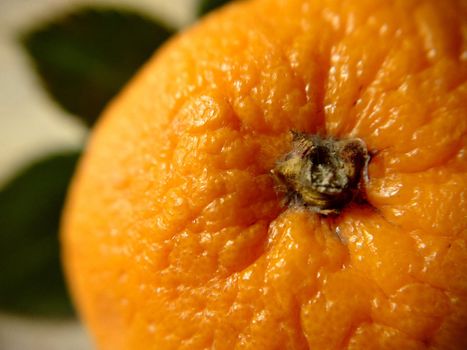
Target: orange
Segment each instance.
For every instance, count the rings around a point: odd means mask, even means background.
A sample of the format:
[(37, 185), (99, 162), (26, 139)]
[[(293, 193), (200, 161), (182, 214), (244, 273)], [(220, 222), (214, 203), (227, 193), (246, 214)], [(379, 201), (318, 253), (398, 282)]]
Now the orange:
[[(467, 1), (283, 0), (255, 0), (235, 3), (211, 15), (169, 43), (153, 57), (104, 114), (93, 134), (70, 191), (63, 223), (63, 258), (75, 302), (99, 349), (467, 349), (467, 163), (466, 159), (467, 97)], [(291, 147), (291, 130), (338, 138), (357, 137), (364, 141), (372, 157), (364, 190), (367, 202), (351, 202), (337, 215), (320, 215), (306, 207), (283, 207), (270, 171)]]

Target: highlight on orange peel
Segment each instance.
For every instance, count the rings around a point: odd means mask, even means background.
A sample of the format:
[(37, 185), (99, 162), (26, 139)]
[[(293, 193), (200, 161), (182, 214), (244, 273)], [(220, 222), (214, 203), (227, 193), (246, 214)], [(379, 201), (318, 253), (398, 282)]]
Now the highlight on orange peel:
[[(254, 0), (240, 1), (210, 15), (168, 43), (146, 65), (106, 111), (93, 134), (73, 182), (64, 215), (62, 233), (63, 259), (70, 287), (82, 319), (100, 349), (467, 349), (467, 166), (466, 155), (467, 107), (467, 1), (411, 0)], [(293, 146), (291, 131), (338, 140), (361, 139), (371, 155), (363, 201), (352, 200), (339, 212), (327, 216), (300, 205), (285, 206), (271, 172)]]

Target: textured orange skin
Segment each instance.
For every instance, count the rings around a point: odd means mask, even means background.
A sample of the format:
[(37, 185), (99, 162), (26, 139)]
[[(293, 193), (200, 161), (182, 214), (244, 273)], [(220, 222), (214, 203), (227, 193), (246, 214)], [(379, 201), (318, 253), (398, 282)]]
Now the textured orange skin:
[[(63, 259), (78, 309), (101, 349), (467, 349), (467, 180), (466, 141), (467, 119), (467, 1), (258, 0), (230, 5), (173, 40), (154, 57), (107, 110), (94, 133), (71, 189), (63, 222)], [(349, 205), (339, 217), (321, 217), (307, 210), (281, 208), (269, 172), (276, 160), (289, 150), (291, 129), (340, 137), (361, 137), (375, 154), (369, 167), (368, 206)]]

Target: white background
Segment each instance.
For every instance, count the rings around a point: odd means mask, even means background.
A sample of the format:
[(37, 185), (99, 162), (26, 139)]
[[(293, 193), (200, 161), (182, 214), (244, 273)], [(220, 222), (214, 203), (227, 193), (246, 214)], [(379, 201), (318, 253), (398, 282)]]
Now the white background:
[[(27, 164), (32, 160), (56, 150), (71, 149), (77, 148), (84, 142), (85, 130), (78, 121), (66, 115), (45, 93), (30, 65), (29, 59), (17, 41), (18, 33), (29, 28), (35, 24), (71, 10), (79, 4), (97, 5), (102, 4), (125, 5), (149, 15), (161, 18), (168, 23), (179, 28), (193, 22), (196, 4), (196, 0), (101, 0), (95, 1), (73, 0), (0, 0), (0, 186), (12, 176), (19, 167)], [(84, 331), (77, 322), (39, 319), (27, 319), (16, 316), (0, 314), (0, 350), (86, 350), (92, 348)]]

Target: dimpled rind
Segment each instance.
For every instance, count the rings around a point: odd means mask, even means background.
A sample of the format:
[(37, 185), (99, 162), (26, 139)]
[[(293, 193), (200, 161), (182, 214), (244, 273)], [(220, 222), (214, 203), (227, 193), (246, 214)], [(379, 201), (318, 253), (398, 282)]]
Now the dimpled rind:
[[(171, 41), (151, 59), (103, 115), (92, 136), (72, 186), (63, 219), (63, 259), (75, 302), (99, 349), (467, 349), (467, 205), (466, 201), (467, 59), (467, 6), (465, 1), (369, 0), (255, 0), (236, 2), (213, 14)], [(369, 182), (366, 189), (368, 205), (350, 205), (336, 218), (324, 218), (306, 210), (281, 208), (270, 173), (275, 163), (290, 147), (290, 130), (362, 139), (374, 154), (369, 167)]]

